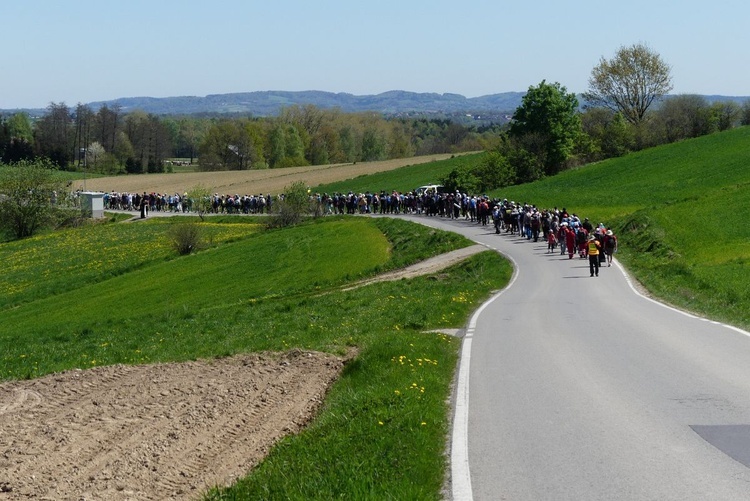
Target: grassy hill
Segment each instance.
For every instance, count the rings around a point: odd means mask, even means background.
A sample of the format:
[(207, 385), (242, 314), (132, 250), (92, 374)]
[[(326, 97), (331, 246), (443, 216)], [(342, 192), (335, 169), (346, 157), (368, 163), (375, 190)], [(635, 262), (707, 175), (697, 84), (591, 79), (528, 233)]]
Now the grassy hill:
[(496, 195), (529, 202), (541, 207), (561, 206), (614, 228), (620, 239), (621, 250), (618, 257), (626, 266), (652, 293), (678, 306), (747, 328), (750, 324), (750, 227), (746, 220), (750, 210), (750, 126), (656, 148), (576, 169), (536, 183), (514, 187), (500, 191)]

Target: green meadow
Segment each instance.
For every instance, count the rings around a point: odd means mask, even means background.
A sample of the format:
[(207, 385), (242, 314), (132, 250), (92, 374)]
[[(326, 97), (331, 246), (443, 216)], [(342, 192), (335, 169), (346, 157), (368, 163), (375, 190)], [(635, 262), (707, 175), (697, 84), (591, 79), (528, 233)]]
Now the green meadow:
[(186, 220), (181, 218), (102, 224), (41, 235), (31, 239), (0, 244), (0, 259), (10, 264), (0, 270), (0, 380), (33, 378), (68, 369), (115, 364), (142, 364), (229, 356), (240, 353), (300, 349), (355, 355), (331, 390), (317, 419), (302, 433), (282, 440), (258, 468), (231, 488), (210, 492), (211, 499), (319, 499), (346, 498), (439, 499), (447, 467), (444, 445), (450, 421), (449, 396), (461, 341), (434, 330), (462, 327), (471, 311), (494, 290), (505, 286), (513, 270), (497, 253), (485, 252), (435, 275), (346, 289), (361, 280), (471, 243), (462, 237), (399, 220), (331, 217), (280, 230), (267, 230), (250, 218), (211, 218), (200, 225), (210, 245), (194, 255), (178, 256), (168, 245), (169, 228)]
[(351, 191), (357, 193), (379, 193), (383, 191), (390, 193), (395, 190), (400, 192), (411, 191), (420, 186), (431, 184), (438, 184), (455, 168), (474, 165), (483, 156), (479, 154), (468, 154), (457, 156), (444, 160), (429, 162), (422, 164), (407, 166), (390, 171), (361, 176), (348, 180), (312, 187), (313, 191), (321, 193), (347, 193)]

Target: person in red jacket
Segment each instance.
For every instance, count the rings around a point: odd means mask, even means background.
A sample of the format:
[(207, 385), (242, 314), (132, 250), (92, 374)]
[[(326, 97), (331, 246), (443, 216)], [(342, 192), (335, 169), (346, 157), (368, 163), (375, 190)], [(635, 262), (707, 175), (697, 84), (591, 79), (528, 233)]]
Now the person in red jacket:
[(569, 256), (569, 259), (572, 259), (576, 251), (576, 235), (574, 231), (570, 227), (566, 226), (565, 229), (566, 234), (565, 235), (565, 240)]
[(548, 230), (547, 238), (548, 248), (548, 253), (554, 253), (557, 243), (557, 238), (555, 234), (554, 230), (550, 229), (551, 230)]

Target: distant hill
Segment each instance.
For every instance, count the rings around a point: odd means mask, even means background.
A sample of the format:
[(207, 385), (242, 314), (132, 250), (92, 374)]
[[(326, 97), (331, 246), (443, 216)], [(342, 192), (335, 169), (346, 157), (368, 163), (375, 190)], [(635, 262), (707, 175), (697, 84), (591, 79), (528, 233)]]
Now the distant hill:
[[(325, 109), (337, 108), (344, 112), (361, 112), (370, 111), (395, 116), (413, 116), (462, 117), (475, 120), (505, 122), (521, 103), (525, 92), (507, 92), (471, 98), (458, 94), (419, 93), (395, 90), (375, 95), (358, 95), (320, 91), (263, 91), (208, 95), (204, 97), (188, 96), (158, 98), (148, 97), (131, 97), (87, 103), (95, 111), (105, 105), (109, 107), (119, 105), (123, 113), (138, 110), (159, 115), (220, 114), (248, 114), (259, 117), (277, 115), (283, 107), (308, 104)], [(750, 97), (712, 96), (703, 96), (711, 103), (718, 101), (734, 101), (741, 104)], [(33, 116), (44, 115), (45, 109), (25, 109), (21, 110), (0, 110), (3, 115), (24, 110)]]
[(270, 116), (277, 115), (283, 107), (308, 104), (325, 109), (337, 108), (344, 112), (356, 112), (371, 111), (388, 114), (440, 114), (494, 112), (513, 112), (521, 102), (524, 92), (510, 92), (473, 98), (469, 98), (456, 94), (420, 93), (401, 91), (390, 91), (375, 95), (363, 95), (359, 96), (347, 93), (336, 93), (320, 91), (259, 91), (255, 92), (208, 95), (204, 97), (193, 96), (158, 98), (141, 97), (123, 98), (108, 101), (88, 103), (95, 110), (106, 104), (108, 106), (119, 105), (124, 112), (137, 109), (156, 114), (241, 113), (257, 116)]
[[(524, 92), (509, 92), (472, 98), (467, 98), (458, 94), (419, 93), (403, 91), (390, 91), (375, 95), (355, 95), (347, 93), (336, 93), (321, 91), (259, 91), (242, 93), (216, 94), (204, 96), (185, 96), (160, 98), (148, 97), (129, 97), (86, 103), (95, 111), (105, 105), (109, 107), (118, 105), (124, 113), (137, 110), (160, 115), (224, 114), (248, 114), (261, 117), (278, 115), (282, 108), (294, 105), (312, 105), (325, 109), (337, 108), (344, 112), (360, 112), (371, 111), (391, 115), (431, 115), (450, 116), (458, 114), (497, 118), (501, 119), (510, 114), (520, 105)], [(45, 114), (45, 109), (7, 109), (0, 112), (5, 115), (24, 110), (32, 116), (39, 116)]]

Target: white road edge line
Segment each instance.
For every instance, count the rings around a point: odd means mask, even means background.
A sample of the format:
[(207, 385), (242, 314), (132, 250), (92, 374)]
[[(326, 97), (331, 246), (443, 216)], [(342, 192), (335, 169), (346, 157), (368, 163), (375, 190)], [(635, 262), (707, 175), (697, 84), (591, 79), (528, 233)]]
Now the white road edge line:
[(693, 319), (699, 320), (721, 326), (736, 332), (747, 337), (750, 337), (750, 332), (744, 330), (734, 326), (695, 315), (690, 313), (660, 302), (641, 293), (635, 286), (630, 276), (622, 265), (617, 260), (613, 260), (616, 266), (624, 276), (626, 281), (633, 292), (640, 297), (660, 306)]
[[(491, 246), (484, 244), (489, 249), (499, 252), (512, 263), (514, 271), (513, 275), (507, 287), (491, 297), (476, 310), (470, 319), (462, 345), (458, 377), (456, 388), (456, 398), (452, 437), (451, 454), (451, 468), (452, 500), (457, 501), (473, 501), (473, 495), (469, 463), (468, 448), (468, 427), (470, 366), (472, 342), (478, 319), (484, 309), (497, 299), (516, 282), (520, 269), (514, 259)], [(617, 260), (613, 260), (616, 266), (621, 272), (632, 291), (637, 295), (655, 304), (691, 318), (713, 323), (727, 328), (750, 338), (750, 332), (741, 329), (734, 326), (697, 316), (660, 302), (640, 293), (627, 272)]]
[[(508, 285), (490, 298), (475, 311), (470, 320), (463, 340), (456, 391), (456, 397), (451, 450), (451, 470), (452, 500), (457, 501), (472, 501), (473, 497), (468, 454), (468, 423), (470, 367), (472, 342), (478, 318), (484, 310), (488, 306), (498, 298), (515, 283), (519, 273), (519, 269), (516, 262), (510, 256), (502, 255), (512, 263), (514, 272)], [(493, 247), (483, 244), (489, 249), (502, 253)]]

